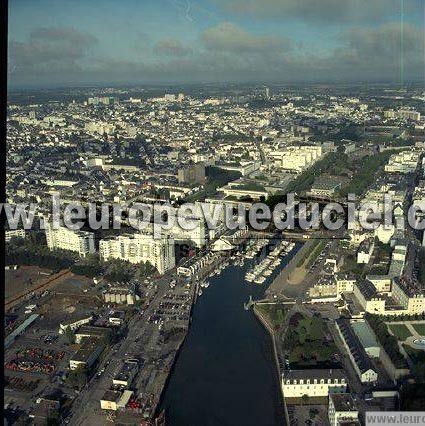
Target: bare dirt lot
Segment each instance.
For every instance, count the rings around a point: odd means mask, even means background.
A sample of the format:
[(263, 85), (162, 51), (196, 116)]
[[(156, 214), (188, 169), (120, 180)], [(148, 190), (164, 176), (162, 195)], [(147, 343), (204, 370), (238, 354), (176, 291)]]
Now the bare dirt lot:
[(16, 296), (25, 291), (31, 290), (34, 288), (44, 280), (51, 275), (51, 271), (34, 266), (21, 266), (16, 270), (5, 270), (5, 295), (6, 303)]
[(38, 311), (43, 318), (39, 321), (40, 327), (48, 329), (50, 328), (55, 329), (62, 322), (72, 318), (86, 315), (98, 306), (102, 304), (101, 298), (96, 290), (92, 286), (92, 280), (71, 274), (51, 290), (50, 294), (42, 302)]

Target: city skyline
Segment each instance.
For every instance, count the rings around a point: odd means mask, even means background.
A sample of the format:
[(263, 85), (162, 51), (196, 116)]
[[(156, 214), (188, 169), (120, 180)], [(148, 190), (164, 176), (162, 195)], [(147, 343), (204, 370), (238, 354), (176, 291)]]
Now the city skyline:
[(136, 2), (129, 0), (120, 2), (42, 1), (35, 3), (19, 0), (9, 4), (8, 65), (8, 87), (52, 87), (85, 84), (125, 84), (231, 82), (300, 83), (331, 82), (386, 82), (403, 83), (424, 81), (424, 4), (418, 0), (374, 0), (366, 3), (362, 0), (350, 0), (346, 2), (327, 0), (316, 4), (310, 1), (270, 0), (261, 3), (217, 0), (195, 2), (191, 1)]
[(425, 416), (425, 0), (13, 0), (4, 4), (5, 59), (3, 199), (4, 289), (4, 424), (187, 426), (319, 426), (419, 423)]

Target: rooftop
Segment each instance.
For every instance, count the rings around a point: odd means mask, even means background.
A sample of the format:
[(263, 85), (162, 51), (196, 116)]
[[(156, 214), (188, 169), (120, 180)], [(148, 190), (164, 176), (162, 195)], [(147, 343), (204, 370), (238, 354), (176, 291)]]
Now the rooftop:
[(107, 390), (104, 394), (101, 400), (106, 401), (118, 402), (120, 400), (122, 393), (118, 391), (111, 390)]
[(329, 397), (332, 401), (335, 408), (335, 411), (353, 411), (353, 412), (357, 411), (357, 408), (354, 400), (350, 393), (338, 393), (332, 394), (332, 392), (329, 396)]
[(342, 318), (336, 319), (336, 323), (340, 331), (343, 336), (346, 343), (359, 369), (362, 373), (370, 370), (374, 370), (373, 366), (361, 343), (359, 339), (354, 332), (349, 321)]
[(99, 340), (94, 338), (85, 338), (83, 341), (82, 345), (78, 351), (71, 357), (72, 361), (76, 361), (85, 362), (89, 359), (93, 352), (99, 348), (99, 346), (102, 346)]
[(284, 378), (289, 380), (310, 379), (345, 379), (345, 375), (343, 369), (305, 369), (303, 370), (292, 370), (284, 374)]

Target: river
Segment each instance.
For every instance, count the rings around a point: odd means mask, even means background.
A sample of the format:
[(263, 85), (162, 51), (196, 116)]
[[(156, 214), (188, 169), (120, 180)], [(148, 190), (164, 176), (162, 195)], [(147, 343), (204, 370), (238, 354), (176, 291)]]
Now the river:
[[(244, 266), (229, 266), (219, 275), (209, 279), (210, 285), (199, 299), (194, 308), (192, 325), (182, 347), (164, 395), (162, 406), (165, 410), (167, 426), (247, 426), (251, 425), (272, 426), (284, 424), (282, 403), (273, 355), (271, 338), (251, 311), (245, 311), (243, 305), (252, 294), (253, 299), (260, 299), (271, 280), (270, 277), (264, 285), (248, 284), (243, 280), (251, 262), (246, 262)], [(282, 268), (287, 260), (286, 258), (278, 269)]]

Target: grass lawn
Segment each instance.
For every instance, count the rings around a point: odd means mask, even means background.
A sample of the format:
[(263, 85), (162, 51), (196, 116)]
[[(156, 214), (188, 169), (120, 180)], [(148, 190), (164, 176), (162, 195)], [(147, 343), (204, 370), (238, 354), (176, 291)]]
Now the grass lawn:
[(391, 330), (392, 333), (401, 341), (407, 340), (405, 339), (410, 336), (411, 336), (411, 334), (408, 328), (403, 324), (394, 324), (389, 326)]
[(280, 304), (261, 303), (256, 305), (256, 308), (260, 314), (264, 316), (267, 321), (272, 325), (275, 330), (278, 330), (283, 323), (286, 313), (284, 305)]
[(412, 325), (416, 332), (420, 334), (421, 336), (425, 336), (425, 324), (423, 323), (415, 323), (417, 324), (412, 324)]

